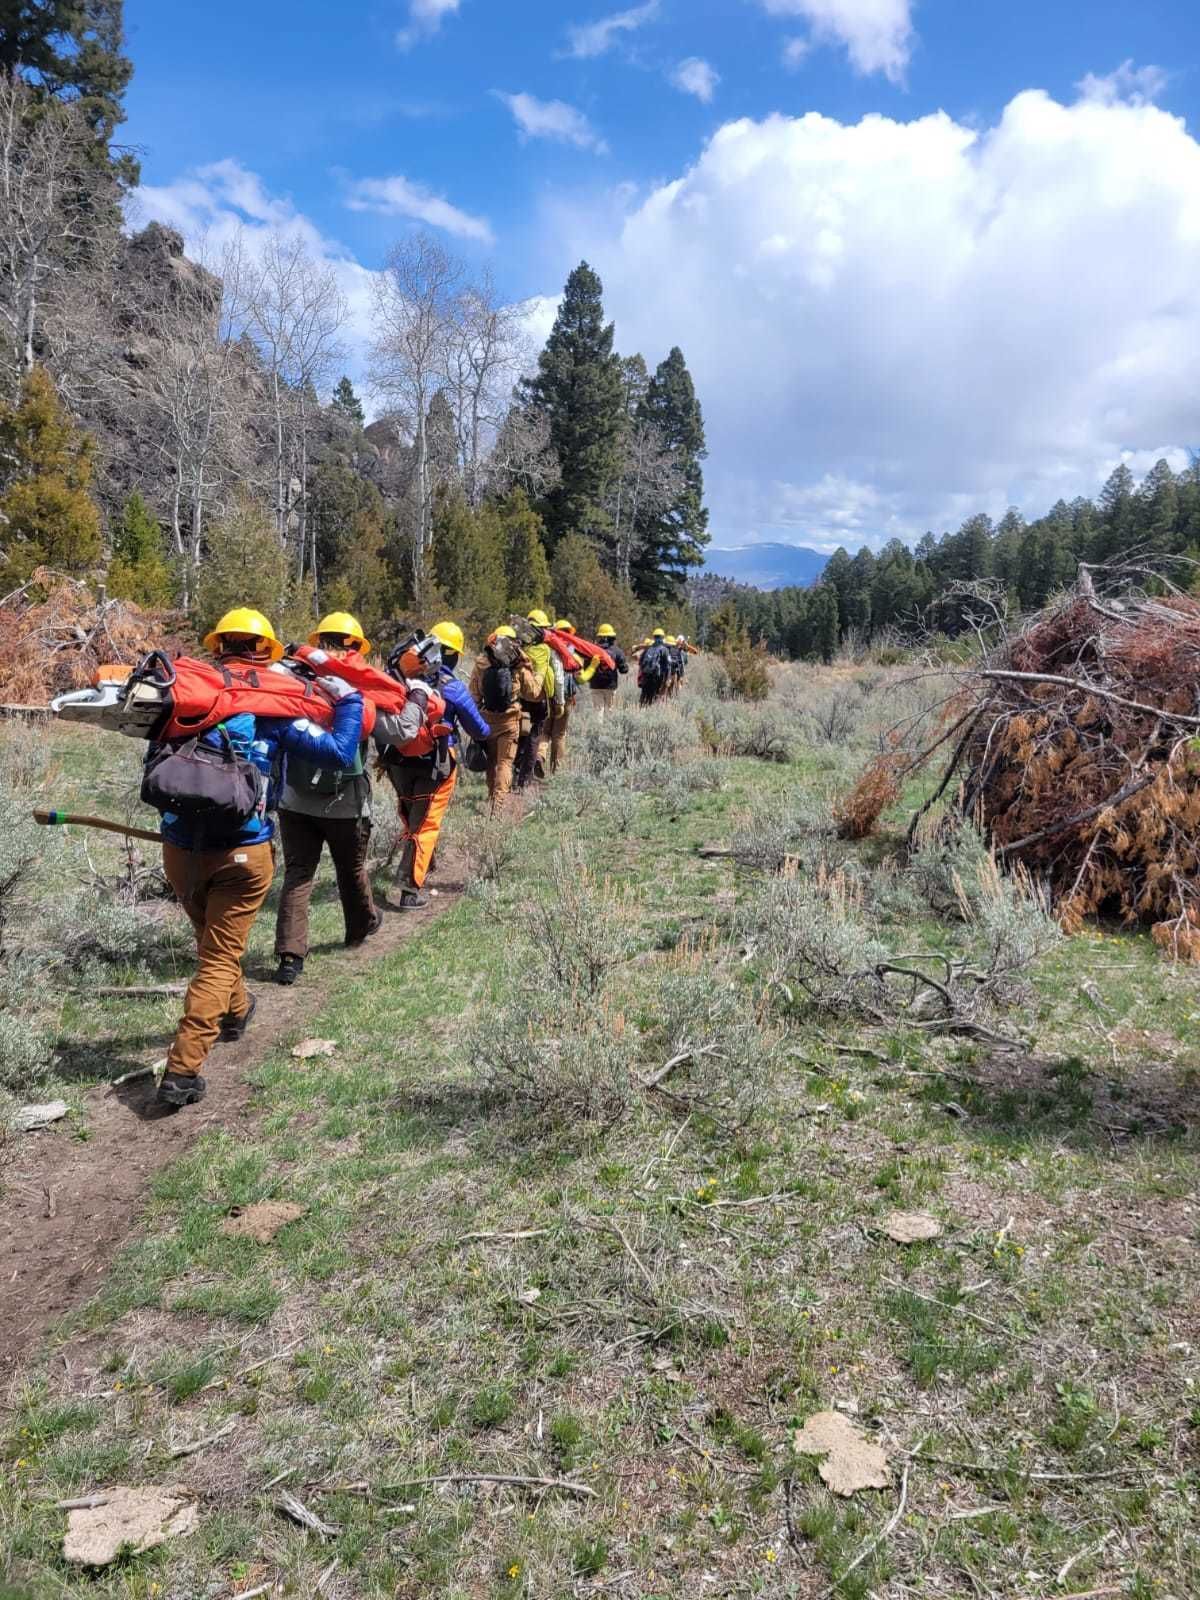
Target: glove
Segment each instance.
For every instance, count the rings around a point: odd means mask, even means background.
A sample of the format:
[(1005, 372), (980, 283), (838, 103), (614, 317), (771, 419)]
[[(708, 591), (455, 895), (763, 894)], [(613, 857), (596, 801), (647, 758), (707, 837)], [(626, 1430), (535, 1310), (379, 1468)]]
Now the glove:
[(320, 687), (327, 697), (336, 702), (351, 697), (361, 698), (360, 691), (344, 680), (333, 676), (320, 678)]

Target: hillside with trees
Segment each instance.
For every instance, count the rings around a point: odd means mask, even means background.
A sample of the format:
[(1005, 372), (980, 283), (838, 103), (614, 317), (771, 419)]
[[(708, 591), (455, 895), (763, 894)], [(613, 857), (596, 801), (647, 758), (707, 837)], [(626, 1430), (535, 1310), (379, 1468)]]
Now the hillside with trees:
[(585, 262), (571, 273), (545, 350), (529, 347), (524, 306), (505, 303), (486, 272), (474, 275), (434, 237), (414, 233), (397, 242), (374, 281), (373, 337), (361, 395), (345, 373), (349, 312), (333, 271), (286, 230), (261, 241), (235, 240), (210, 260), (189, 260), (181, 235), (155, 222), (130, 236), (121, 223), (138, 164), (115, 143), (132, 64), (125, 53), (121, 0), (9, 7), (0, 24), (0, 592), (12, 591), (42, 566), (104, 584), (114, 597), (182, 609), (201, 627), (230, 600), (252, 600), (293, 629), (332, 606), (353, 608), (374, 633), (400, 618), (448, 610), (483, 628), (512, 608), (569, 603), (584, 626), (615, 619), (632, 631), (645, 607), (677, 600), (709, 537), (703, 498), (704, 422), (682, 351), (673, 348), (653, 369), (641, 354), (621, 356), (604, 312), (601, 280)]
[(1127, 464), (1116, 467), (1096, 500), (1060, 501), (1043, 517), (1029, 523), (1013, 508), (997, 523), (984, 514), (970, 517), (957, 532), (937, 538), (927, 532), (914, 548), (894, 539), (877, 554), (864, 546), (854, 556), (839, 548), (829, 560), (817, 586), (787, 586), (770, 592), (708, 578), (693, 581), (690, 597), (703, 618), (702, 633), (719, 610), (718, 633), (731, 616), (772, 653), (794, 659), (829, 660), (844, 646), (865, 647), (885, 639), (960, 634), (971, 608), (970, 593), (987, 584), (1013, 614), (1033, 612), (1073, 582), (1080, 563), (1109, 565), (1122, 560), (1151, 563), (1174, 557), (1200, 562), (1200, 461), (1177, 473), (1161, 459), (1139, 485)]

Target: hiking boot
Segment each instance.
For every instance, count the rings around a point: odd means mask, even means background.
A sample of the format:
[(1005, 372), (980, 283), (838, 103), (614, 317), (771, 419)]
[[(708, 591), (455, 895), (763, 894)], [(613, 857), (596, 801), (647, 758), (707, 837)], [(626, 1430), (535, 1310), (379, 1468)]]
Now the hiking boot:
[(279, 959), (279, 964), (276, 975), (276, 983), (285, 986), (291, 986), (295, 984), (303, 972), (304, 964), (304, 957), (284, 953)]
[(425, 909), (430, 905), (430, 898), (414, 887), (403, 891), (400, 899), (399, 906), (400, 911), (409, 911)]
[(534, 764), (533, 774), (536, 779), (541, 780), (545, 780), (546, 776), (546, 770), (545, 765), (542, 759), (538, 758)]
[[(363, 935), (353, 939), (347, 938), (345, 942), (346, 948), (357, 948), (363, 945), (368, 938), (376, 934), (383, 925), (383, 913), (377, 909), (374, 914), (371, 922)], [(286, 981), (280, 977), (281, 982)]]
[(206, 1081), (203, 1076), (166, 1072), (157, 1091), (156, 1099), (159, 1104), (177, 1109), (199, 1102), (206, 1092)]
[(228, 1012), (222, 1022), (219, 1038), (220, 1042), (237, 1042), (244, 1036), (256, 1010), (257, 1002), (255, 997), (251, 994), (249, 1007), (240, 1017)]

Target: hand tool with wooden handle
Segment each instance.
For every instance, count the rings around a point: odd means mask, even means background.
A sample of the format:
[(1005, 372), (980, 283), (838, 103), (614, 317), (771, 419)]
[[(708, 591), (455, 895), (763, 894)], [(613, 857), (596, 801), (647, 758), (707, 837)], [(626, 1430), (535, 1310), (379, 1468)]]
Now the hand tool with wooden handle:
[(36, 823), (45, 826), (72, 824), (110, 832), (130, 838), (157, 843), (163, 842), (163, 836), (160, 832), (129, 826), (116, 822), (91, 816), (72, 814), (57, 810), (36, 809), (32, 814)]

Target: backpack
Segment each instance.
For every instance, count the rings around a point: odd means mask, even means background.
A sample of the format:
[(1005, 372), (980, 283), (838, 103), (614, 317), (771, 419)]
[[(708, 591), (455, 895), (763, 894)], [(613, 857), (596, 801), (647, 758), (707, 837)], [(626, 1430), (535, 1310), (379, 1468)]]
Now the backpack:
[(642, 680), (647, 683), (661, 683), (669, 676), (670, 660), (667, 647), (661, 644), (654, 644), (643, 654), (640, 668)]
[(178, 742), (152, 745), (146, 755), (141, 788), (141, 801), (159, 811), (197, 822), (205, 833), (218, 837), (236, 834), (264, 806), (266, 791), (266, 777), (251, 760), (237, 752), (223, 724), (216, 727), (222, 741), (218, 747), (202, 744), (200, 735)]
[[(448, 737), (452, 729), (446, 721), (446, 701), (435, 691), (428, 687), (425, 697), (424, 719), (418, 733), (404, 744), (388, 747), (382, 758), (385, 766), (395, 765), (399, 762), (417, 760), (430, 762), (435, 773), (446, 777), (453, 766)], [(417, 687), (409, 685), (409, 699), (425, 689), (424, 685)]]
[(361, 745), (353, 766), (347, 769), (331, 770), (319, 766), (303, 758), (288, 756), (286, 766), (287, 780), (291, 787), (300, 792), (323, 798), (336, 798), (347, 784), (363, 776), (366, 772)]
[(510, 667), (498, 664), (490, 664), (484, 672), (481, 683), (482, 709), (493, 714), (503, 714), (511, 708), (514, 700), (513, 675)]

